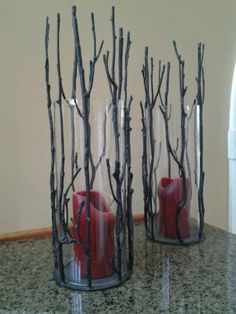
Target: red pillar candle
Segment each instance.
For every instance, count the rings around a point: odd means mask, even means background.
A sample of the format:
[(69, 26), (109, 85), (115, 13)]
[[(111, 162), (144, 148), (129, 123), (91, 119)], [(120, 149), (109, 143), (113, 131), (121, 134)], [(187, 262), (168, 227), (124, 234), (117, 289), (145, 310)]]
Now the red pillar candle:
[[(112, 275), (113, 271), (113, 263), (112, 263), (114, 247), (114, 236), (115, 216), (111, 211), (103, 195), (99, 192), (91, 189), (90, 194), (90, 237), (91, 239), (90, 243), (91, 265), (91, 278), (100, 278)], [(80, 266), (80, 273), (81, 277), (84, 277), (86, 273), (86, 258), (84, 249), (86, 245), (86, 191), (82, 191), (73, 193), (73, 214), (75, 226), (73, 232), (75, 240), (80, 242), (82, 244), (76, 243), (74, 245), (74, 253), (76, 261)], [(79, 216), (78, 214), (78, 210), (82, 207)]]
[[(158, 186), (159, 208), (159, 214), (158, 218), (159, 222), (159, 231), (162, 236), (168, 238), (177, 239), (176, 224), (176, 219), (177, 209), (183, 198), (183, 181), (181, 177), (173, 179), (171, 178), (161, 178)], [(191, 195), (189, 195), (190, 189), (190, 182), (188, 178), (186, 179), (187, 187), (187, 200), (185, 206), (181, 210), (179, 217), (178, 224), (181, 238), (183, 239), (190, 236), (189, 219), (190, 205)]]

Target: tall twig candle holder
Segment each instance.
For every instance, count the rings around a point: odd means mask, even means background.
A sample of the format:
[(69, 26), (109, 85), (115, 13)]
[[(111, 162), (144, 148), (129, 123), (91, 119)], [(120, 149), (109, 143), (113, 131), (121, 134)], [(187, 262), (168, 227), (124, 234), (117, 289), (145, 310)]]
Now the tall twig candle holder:
[(142, 70), (145, 98), (141, 103), (143, 144), (142, 165), (142, 172), (144, 203), (144, 213), (146, 236), (152, 240), (172, 244), (189, 244), (201, 241), (204, 237), (203, 231), (204, 223), (204, 211), (203, 193), (204, 181), (203, 158), (203, 109), (205, 89), (204, 71), (203, 67), (204, 45), (200, 43), (198, 47), (196, 87), (196, 96), (190, 105), (186, 100), (187, 90), (185, 83), (185, 63), (178, 51), (176, 43), (173, 42), (178, 67), (179, 95), (179, 101), (170, 104), (170, 80), (172, 75), (170, 62), (163, 66), (160, 61), (156, 86), (155, 88), (154, 67), (153, 57), (149, 59), (148, 47), (145, 48), (144, 64)]
[[(93, 55), (89, 65), (89, 80), (86, 86), (84, 65), (76, 12), (76, 7), (72, 7), (72, 22), (74, 38), (74, 56), (71, 98), (67, 99), (63, 87), (60, 60), (60, 15), (57, 16), (57, 59), (58, 97), (56, 101), (52, 102), (49, 74), (49, 35), (50, 25), (47, 17), (45, 41), (46, 55), (45, 72), (46, 76), (47, 104), (50, 129), (51, 155), (50, 185), (51, 193), (52, 228), (52, 237), (54, 264), (54, 278), (60, 286), (81, 290), (97, 290), (116, 286), (128, 279), (132, 271), (133, 263), (132, 180), (133, 175), (131, 171), (130, 114), (132, 96), (128, 97), (127, 83), (128, 79), (128, 64), (131, 42), (129, 32), (124, 43), (123, 28), (119, 28), (119, 35), (116, 34), (114, 6), (112, 10), (111, 22), (112, 28), (112, 52), (107, 51), (103, 56), (104, 69), (110, 91), (109, 100), (97, 102), (92, 96), (96, 64), (99, 60), (102, 53), (103, 42), (97, 47), (95, 20), (92, 12), (91, 17), (93, 44)], [(77, 83), (77, 76), (79, 76), (80, 90), (76, 91)]]

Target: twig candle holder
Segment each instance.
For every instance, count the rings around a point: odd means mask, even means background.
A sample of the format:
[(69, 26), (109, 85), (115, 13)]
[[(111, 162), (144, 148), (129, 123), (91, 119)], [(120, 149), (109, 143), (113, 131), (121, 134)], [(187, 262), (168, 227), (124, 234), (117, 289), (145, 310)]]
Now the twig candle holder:
[[(86, 84), (83, 58), (76, 12), (76, 7), (72, 7), (72, 22), (74, 38), (74, 56), (71, 98), (67, 99), (63, 86), (60, 62), (60, 15), (57, 16), (57, 59), (58, 97), (56, 101), (52, 102), (49, 74), (49, 21), (47, 17), (45, 38), (46, 60), (45, 66), (47, 99), (47, 105), (50, 130), (51, 156), (50, 184), (51, 194), (52, 228), (52, 238), (54, 262), (54, 278), (60, 286), (81, 290), (97, 290), (116, 286), (128, 279), (132, 272), (133, 262), (132, 177), (131, 167), (130, 122), (131, 118), (130, 113), (132, 96), (128, 97), (128, 62), (131, 43), (129, 31), (124, 44), (123, 30), (121, 27), (117, 38), (115, 23), (115, 11), (113, 6), (111, 19), (112, 31), (112, 52), (107, 51), (103, 56), (104, 70), (106, 74), (110, 93), (108, 101), (102, 101), (98, 105), (92, 96), (96, 65), (99, 62), (103, 47), (103, 40), (97, 48), (96, 32), (94, 14), (91, 14), (91, 18), (93, 41), (93, 55), (89, 64), (88, 84)], [(78, 75), (80, 83), (80, 92), (76, 91)]]
[(188, 244), (200, 241), (204, 238), (203, 230), (204, 224), (204, 211), (203, 193), (204, 181), (203, 158), (203, 109), (205, 89), (204, 71), (203, 67), (204, 45), (200, 43), (198, 47), (198, 56), (197, 60), (198, 70), (196, 80), (197, 89), (195, 98), (190, 106), (186, 100), (187, 87), (185, 83), (185, 63), (178, 51), (176, 43), (173, 42), (178, 68), (179, 92), (179, 104), (171, 104), (169, 99), (171, 70), (170, 62), (165, 65), (159, 64), (156, 91), (154, 80), (154, 65), (153, 58), (149, 58), (148, 47), (145, 48), (144, 64), (142, 70), (145, 98), (141, 103), (143, 143), (142, 166), (142, 172), (144, 203), (144, 214), (146, 234), (151, 240), (173, 244)]

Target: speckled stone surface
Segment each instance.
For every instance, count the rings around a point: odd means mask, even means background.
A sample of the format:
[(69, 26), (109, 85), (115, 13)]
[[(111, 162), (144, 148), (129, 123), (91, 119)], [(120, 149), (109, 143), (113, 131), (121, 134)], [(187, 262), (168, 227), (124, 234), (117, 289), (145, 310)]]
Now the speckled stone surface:
[(185, 247), (170, 246), (153, 243), (145, 238), (142, 224), (135, 226), (135, 265), (132, 277), (120, 287), (98, 292), (78, 292), (58, 287), (52, 279), (52, 267), (51, 244), (50, 239), (29, 240), (2, 244), (0, 246), (0, 313), (132, 313), (236, 313), (236, 236), (232, 235), (214, 227), (205, 226), (206, 240), (199, 244)]

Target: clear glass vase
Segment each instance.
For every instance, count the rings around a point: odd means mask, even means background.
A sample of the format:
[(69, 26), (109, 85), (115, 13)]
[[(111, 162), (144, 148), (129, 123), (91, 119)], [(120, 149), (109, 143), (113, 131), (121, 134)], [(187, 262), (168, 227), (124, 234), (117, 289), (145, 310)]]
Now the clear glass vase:
[[(108, 101), (90, 100), (90, 107), (89, 120), (85, 123), (83, 118), (78, 114), (78, 110), (82, 112), (81, 102), (70, 99), (63, 103), (63, 142), (62, 134), (60, 106), (55, 103), (54, 108), (54, 123), (55, 127), (54, 134), (56, 141), (56, 187), (58, 203), (56, 211), (56, 223), (54, 232), (60, 240), (60, 246), (54, 248), (56, 256), (60, 256), (55, 271), (55, 277), (58, 284), (70, 288), (82, 290), (94, 290), (103, 289), (119, 285), (129, 277), (132, 271), (133, 261), (132, 191), (131, 184), (132, 178), (129, 139), (131, 131), (126, 128), (129, 123), (129, 114), (125, 113), (124, 103), (120, 101), (114, 104)], [(59, 192), (63, 179), (64, 185), (62, 201), (61, 203)], [(115, 127), (114, 126), (114, 109), (117, 113)], [(88, 121), (89, 128), (85, 128)], [(64, 159), (63, 170), (61, 167)]]

